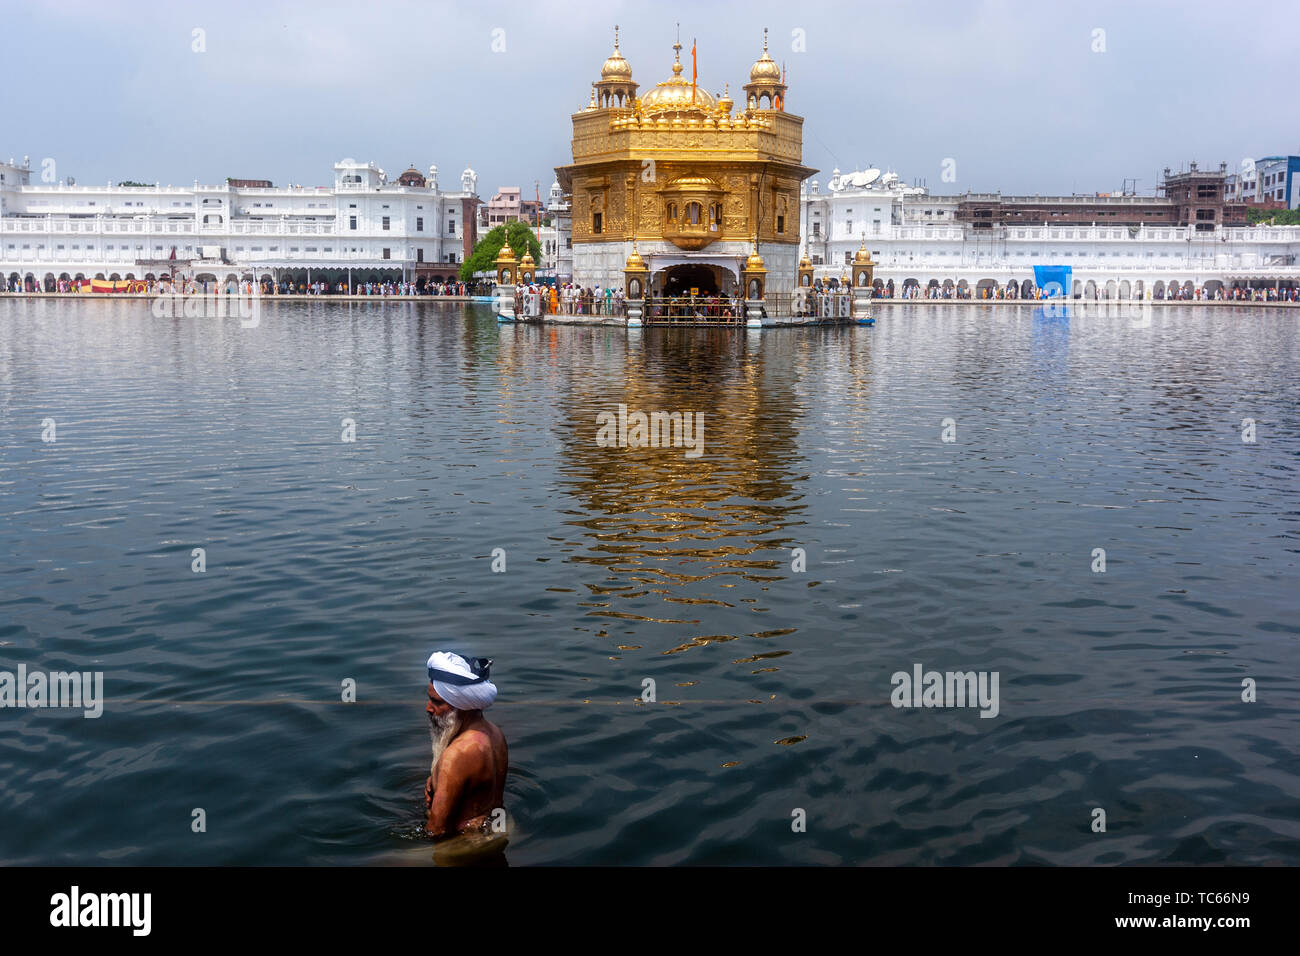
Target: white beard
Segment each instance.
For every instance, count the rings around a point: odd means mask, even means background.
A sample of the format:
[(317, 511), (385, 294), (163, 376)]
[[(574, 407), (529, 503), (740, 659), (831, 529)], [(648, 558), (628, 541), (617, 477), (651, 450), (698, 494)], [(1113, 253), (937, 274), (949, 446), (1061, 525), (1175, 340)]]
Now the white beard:
[(454, 710), (449, 714), (443, 717), (430, 716), (430, 731), (432, 750), (432, 757), (430, 773), (433, 789), (436, 790), (439, 761), (446, 748), (459, 732), (461, 728), (461, 711)]

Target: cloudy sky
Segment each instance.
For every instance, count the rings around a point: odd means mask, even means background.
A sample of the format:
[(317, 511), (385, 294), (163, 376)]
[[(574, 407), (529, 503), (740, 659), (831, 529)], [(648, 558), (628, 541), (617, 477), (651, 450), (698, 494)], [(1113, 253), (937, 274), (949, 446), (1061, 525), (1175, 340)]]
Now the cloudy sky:
[(841, 3), (585, 2), (472, 3), (354, 2), (79, 0), (19, 4), (0, 0), (0, 100), (3, 104), (0, 154), (54, 160), (57, 175), (91, 185), (119, 180), (216, 183), (228, 176), (315, 185), (332, 182), (332, 164), (345, 156), (373, 161), (393, 177), (408, 165), (438, 165), (443, 184), (455, 183), (468, 162), (479, 174), (479, 193), (489, 197), (497, 185), (549, 188), (555, 166), (569, 161), (570, 113), (585, 106), (617, 25), (641, 92), (670, 75), (675, 22), (680, 21), (687, 58), (692, 37), (698, 41), (701, 84), (717, 93), (728, 81), (736, 99), (769, 27), (771, 54), (788, 67), (788, 109), (805, 117), (804, 158), (824, 184), (832, 168), (884, 167), (939, 192), (1067, 193), (1116, 190), (1126, 178), (1149, 192), (1164, 167), (1300, 152), (1296, 17), (1289, 2), (1069, 2), (1020, 0)]

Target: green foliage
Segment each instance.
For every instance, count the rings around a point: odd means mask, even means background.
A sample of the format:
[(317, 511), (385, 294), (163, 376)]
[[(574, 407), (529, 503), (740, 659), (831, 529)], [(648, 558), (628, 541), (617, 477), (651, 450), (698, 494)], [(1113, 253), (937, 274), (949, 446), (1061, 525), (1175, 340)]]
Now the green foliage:
[(1249, 224), (1292, 225), (1300, 225), (1300, 209), (1290, 210), (1273, 210), (1254, 207), (1248, 207), (1247, 211)]
[(140, 182), (130, 181), (124, 181), (117, 184), (120, 187), (126, 187), (149, 188), (154, 184), (148, 184)]
[(525, 251), (531, 254), (537, 267), (541, 267), (542, 261), (540, 244), (532, 229), (521, 220), (497, 226), (480, 238), (471, 255), (460, 267), (460, 279), (468, 281), (478, 272), (494, 272), (496, 258), (507, 238), (517, 260), (522, 259)]

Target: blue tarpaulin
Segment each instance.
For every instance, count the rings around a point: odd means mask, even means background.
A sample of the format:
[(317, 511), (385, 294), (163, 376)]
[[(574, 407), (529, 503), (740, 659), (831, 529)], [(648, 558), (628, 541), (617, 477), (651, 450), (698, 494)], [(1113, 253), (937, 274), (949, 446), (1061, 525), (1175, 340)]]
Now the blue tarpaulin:
[(1035, 284), (1044, 291), (1046, 297), (1066, 297), (1070, 296), (1072, 266), (1063, 266), (1035, 265), (1034, 270)]

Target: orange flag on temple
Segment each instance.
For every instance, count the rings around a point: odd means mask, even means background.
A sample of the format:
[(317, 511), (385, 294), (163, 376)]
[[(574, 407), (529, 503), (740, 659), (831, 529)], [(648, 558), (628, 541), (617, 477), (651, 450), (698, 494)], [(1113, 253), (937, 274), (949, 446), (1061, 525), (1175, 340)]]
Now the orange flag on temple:
[(697, 61), (696, 50), (696, 40), (693, 38), (691, 54), (692, 56), (692, 105), (696, 100)]

